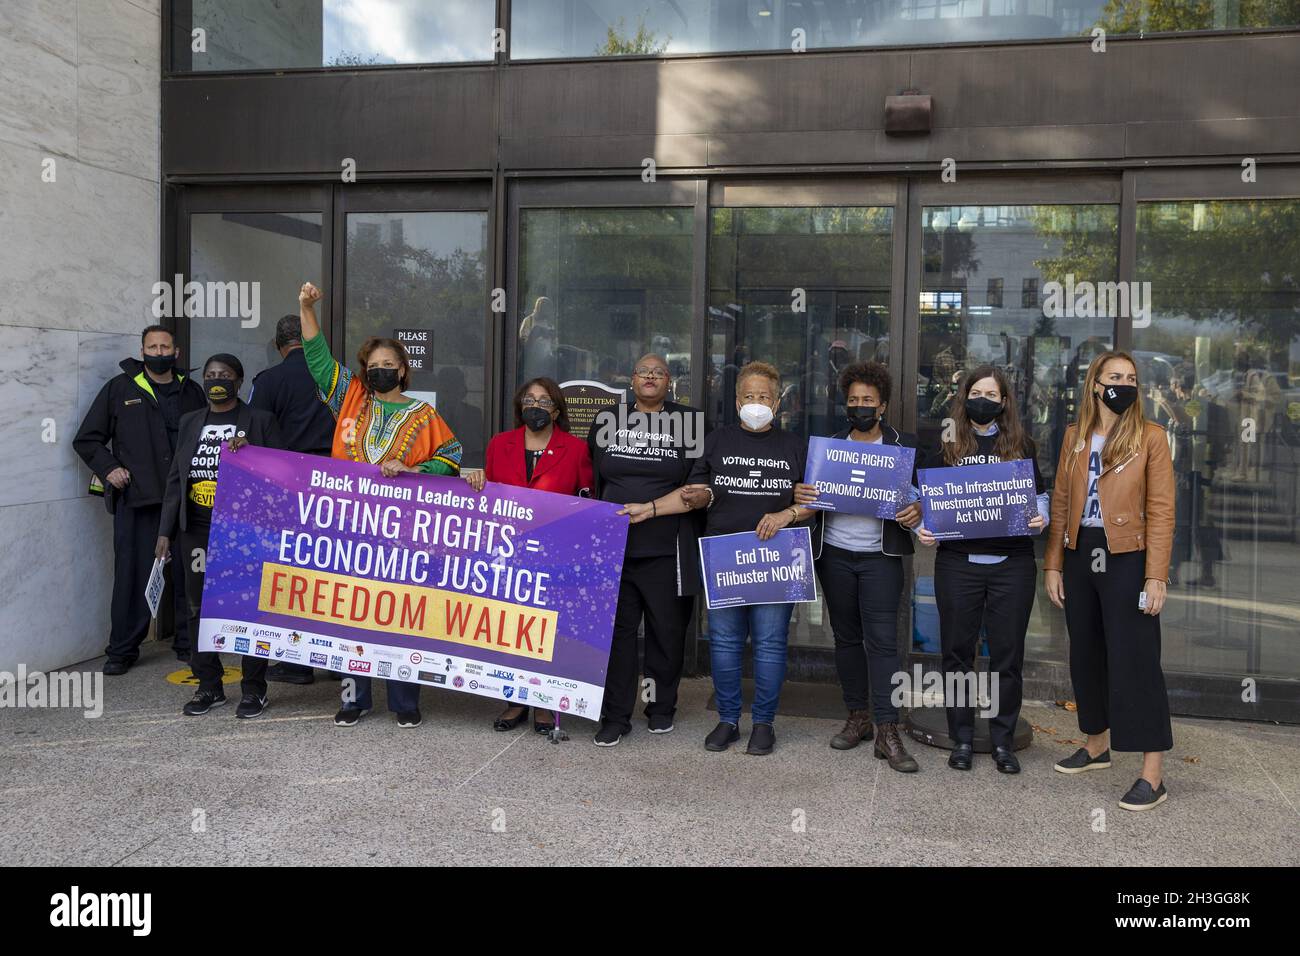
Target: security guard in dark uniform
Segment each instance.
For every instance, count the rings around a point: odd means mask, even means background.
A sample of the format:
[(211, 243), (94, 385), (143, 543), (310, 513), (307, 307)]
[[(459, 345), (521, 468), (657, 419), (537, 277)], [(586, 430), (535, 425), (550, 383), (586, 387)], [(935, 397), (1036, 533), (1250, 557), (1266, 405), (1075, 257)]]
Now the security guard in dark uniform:
[[(282, 362), (263, 371), (254, 378), (249, 406), (267, 411), (275, 416), (285, 448), (292, 451), (329, 457), (335, 428), (334, 418), (319, 393), (308, 368), (301, 344), (302, 333), (299, 315), (286, 314), (276, 324), (275, 345), (283, 358)], [(269, 668), (267, 680), (299, 684), (313, 683), (312, 668), (287, 662), (279, 662)]]
[[(111, 606), (111, 629), (103, 672), (107, 675), (123, 675), (139, 657), (139, 648), (148, 632), (150, 614), (144, 594), (152, 568), (162, 501), (176, 443), (180, 416), (207, 406), (203, 390), (178, 364), (180, 355), (171, 332), (158, 324), (143, 330), (141, 359), (128, 358), (119, 363), (123, 371), (104, 385), (92, 403), (72, 444), (95, 475), (91, 490), (103, 492), (108, 511), (114, 515), (114, 588)], [(174, 646), (177, 656), (187, 661), (190, 649), (182, 567), (172, 561), (171, 570), (176, 632)]]

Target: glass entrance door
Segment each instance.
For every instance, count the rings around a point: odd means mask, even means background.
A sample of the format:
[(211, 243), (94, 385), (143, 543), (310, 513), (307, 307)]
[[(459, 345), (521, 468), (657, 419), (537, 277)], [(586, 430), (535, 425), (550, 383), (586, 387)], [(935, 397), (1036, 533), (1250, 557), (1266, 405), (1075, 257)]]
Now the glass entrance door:
[(336, 216), (339, 262), (335, 270), (342, 309), (342, 361), (353, 361), (361, 345), (370, 337), (394, 338), (405, 346), (411, 361), (410, 395), (432, 402), (462, 443), (465, 466), (481, 466), (486, 443), (487, 353), (488, 187), (383, 187), (343, 190)]
[[(710, 198), (706, 337), (707, 415), (711, 428), (736, 422), (735, 393), (737, 373), (749, 360), (774, 364), (781, 376), (778, 426), (803, 438), (835, 434), (841, 427), (844, 401), (838, 377), (850, 363), (880, 361), (897, 373), (901, 327), (901, 287), (895, 280), (899, 187), (893, 180), (732, 182), (715, 184)], [(791, 646), (830, 650), (835, 644), (822, 603), (796, 606), (790, 629)], [(796, 650), (791, 657), (792, 677), (797, 680), (822, 667)], [(899, 406), (891, 400), (891, 416), (897, 416)]]
[[(1120, 179), (1110, 177), (1096, 180), (975, 180), (962, 184), (919, 183), (913, 187), (910, 205), (911, 303), (908, 340), (916, 342), (905, 372), (909, 394), (915, 396), (913, 424), (922, 457), (937, 452), (959, 379), (965, 371), (981, 365), (995, 365), (1007, 375), (1020, 416), (1037, 447), (1037, 462), (1050, 492), (1065, 428), (1075, 419), (1078, 390), (1091, 359), (1115, 343), (1116, 317), (1061, 309), (1053, 289), (1117, 281), (1120, 261)], [(914, 563), (912, 651), (935, 655), (941, 650), (933, 594), (933, 549), (918, 548)], [(1026, 641), (1026, 661), (1062, 663), (1068, 659), (1064, 615), (1051, 604), (1040, 585)], [(1045, 540), (1034, 542), (1041, 560)]]
[[(185, 190), (178, 220), (178, 239), (175, 271), (183, 279), (173, 316), (177, 324), (184, 365), (197, 370), (207, 357), (221, 351), (238, 356), (245, 370), (244, 398), (248, 396), (254, 376), (281, 359), (273, 341), (277, 319), (287, 313), (297, 314), (297, 292), (304, 280), (318, 281), (329, 261), (332, 248), (329, 221), (330, 190), (325, 187), (220, 187)], [(322, 322), (329, 321), (328, 306), (322, 310)], [(176, 285), (174, 276), (168, 277), (168, 285)]]

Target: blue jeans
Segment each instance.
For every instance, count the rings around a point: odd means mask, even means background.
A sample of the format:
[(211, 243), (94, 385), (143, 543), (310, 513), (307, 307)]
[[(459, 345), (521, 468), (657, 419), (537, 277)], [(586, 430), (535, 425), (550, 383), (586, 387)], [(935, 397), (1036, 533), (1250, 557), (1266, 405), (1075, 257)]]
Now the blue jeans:
[(752, 723), (773, 723), (786, 670), (787, 640), (793, 605), (785, 603), (745, 606), (709, 610), (708, 615), (708, 633), (712, 675), (720, 720), (738, 725), (742, 708), (741, 682), (743, 653), (747, 635), (752, 639), (755, 694), (752, 709)]

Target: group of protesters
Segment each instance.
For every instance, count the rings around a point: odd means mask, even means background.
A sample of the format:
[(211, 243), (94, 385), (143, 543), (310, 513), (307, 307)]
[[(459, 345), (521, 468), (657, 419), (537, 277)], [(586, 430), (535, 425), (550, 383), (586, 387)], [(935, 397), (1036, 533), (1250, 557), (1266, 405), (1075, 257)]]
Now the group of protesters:
[[(944, 674), (972, 674), (980, 635), (986, 637), (998, 692), (989, 731), (993, 764), (1000, 773), (1020, 773), (1013, 738), (1021, 706), (1025, 644), (1039, 573), (1031, 536), (938, 541), (924, 523), (914, 467), (911, 494), (892, 519), (817, 510), (818, 488), (805, 482), (808, 440), (778, 426), (781, 378), (773, 364), (751, 360), (734, 377), (737, 422), (713, 429), (695, 449), (680, 431), (664, 442), (605, 441), (630, 412), (699, 415), (669, 400), (673, 376), (663, 356), (647, 353), (634, 364), (622, 405), (600, 412), (585, 441), (572, 434), (562, 388), (546, 376), (522, 383), (513, 397), (514, 427), (491, 438), (482, 469), (462, 469), (462, 446), (432, 403), (408, 395), (412, 364), (402, 342), (375, 336), (361, 344), (354, 368), (334, 360), (314, 311), (322, 292), (309, 282), (300, 289), (298, 314), (279, 319), (274, 339), (283, 361), (256, 377), (248, 403), (239, 398), (245, 372), (237, 356), (216, 353), (190, 378), (168, 328), (144, 329), (140, 359), (128, 358), (96, 397), (77, 435), (75, 447), (101, 484), (114, 522), (115, 580), (105, 674), (124, 674), (136, 662), (151, 619), (144, 589), (157, 559), (168, 559), (175, 612), (173, 650), (190, 665), (199, 686), (182, 711), (197, 718), (226, 703), (220, 655), (198, 650), (197, 632), (219, 459), (249, 444), (374, 464), (387, 479), (408, 472), (461, 477), (479, 492), (487, 481), (614, 502), (629, 522), (596, 746), (613, 747), (631, 732), (640, 688), (651, 687), (643, 712), (649, 734), (672, 732), (686, 639), (702, 586), (698, 539), (747, 531), (766, 541), (788, 526), (809, 525), (848, 718), (829, 746), (844, 752), (865, 743), (896, 772), (914, 773), (920, 766), (905, 746), (892, 680), (903, 669), (896, 631), (907, 557), (919, 546), (936, 549), (934, 579)], [(1004, 373), (991, 365), (965, 371), (951, 400), (944, 441), (922, 466), (953, 467), (1029, 459), (1033, 464), (1036, 499), (1030, 534), (1047, 536), (1043, 577), (1048, 597), (1065, 612), (1083, 747), (1054, 766), (1066, 775), (1109, 768), (1111, 750), (1143, 752), (1142, 774), (1119, 803), (1141, 811), (1165, 802), (1162, 755), (1173, 746), (1168, 701), (1160, 664), (1160, 623), (1174, 530), (1174, 475), (1164, 431), (1143, 417), (1135, 363), (1125, 352), (1107, 351), (1092, 361), (1080, 396), (1078, 420), (1065, 433), (1053, 492), (1049, 495)], [(772, 754), (794, 604), (777, 602), (709, 609), (705, 631), (719, 720), (703, 741), (707, 751), (723, 752), (740, 740), (744, 645), (752, 644), (753, 697), (746, 754)], [(842, 369), (843, 420), (832, 438), (916, 449), (916, 438), (888, 424), (893, 385), (886, 366), (866, 361)], [(267, 682), (312, 683), (311, 668), (244, 655), (238, 718), (257, 718), (267, 706)], [(974, 762), (975, 702), (947, 700), (950, 769), (969, 772)], [(371, 678), (349, 676), (334, 724), (353, 727), (374, 707)], [(420, 725), (420, 684), (387, 679), (387, 706), (403, 729)], [(511, 701), (492, 726), (509, 732), (529, 720), (529, 707)], [(554, 735), (556, 714), (534, 706), (532, 729)]]

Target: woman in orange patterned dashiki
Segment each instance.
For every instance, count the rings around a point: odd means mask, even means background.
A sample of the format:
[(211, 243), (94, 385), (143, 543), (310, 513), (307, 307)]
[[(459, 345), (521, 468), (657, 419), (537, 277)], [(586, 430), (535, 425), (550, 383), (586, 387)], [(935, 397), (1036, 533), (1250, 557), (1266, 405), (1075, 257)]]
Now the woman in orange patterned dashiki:
[[(401, 394), (409, 384), (410, 366), (405, 348), (394, 339), (370, 337), (358, 351), (358, 374), (334, 360), (321, 333), (314, 306), (323, 293), (308, 282), (299, 292), (304, 354), (311, 374), (336, 421), (331, 457), (380, 465), (383, 476), (391, 478), (404, 471), (454, 476), (459, 474), (462, 449), (453, 432), (431, 404)], [(419, 685), (402, 681), (386, 681), (389, 710), (396, 713), (399, 727), (414, 727), (420, 724)], [(371, 678), (357, 675), (354, 689), (345, 685), (342, 708), (335, 717), (336, 726), (353, 727), (372, 707)]]

